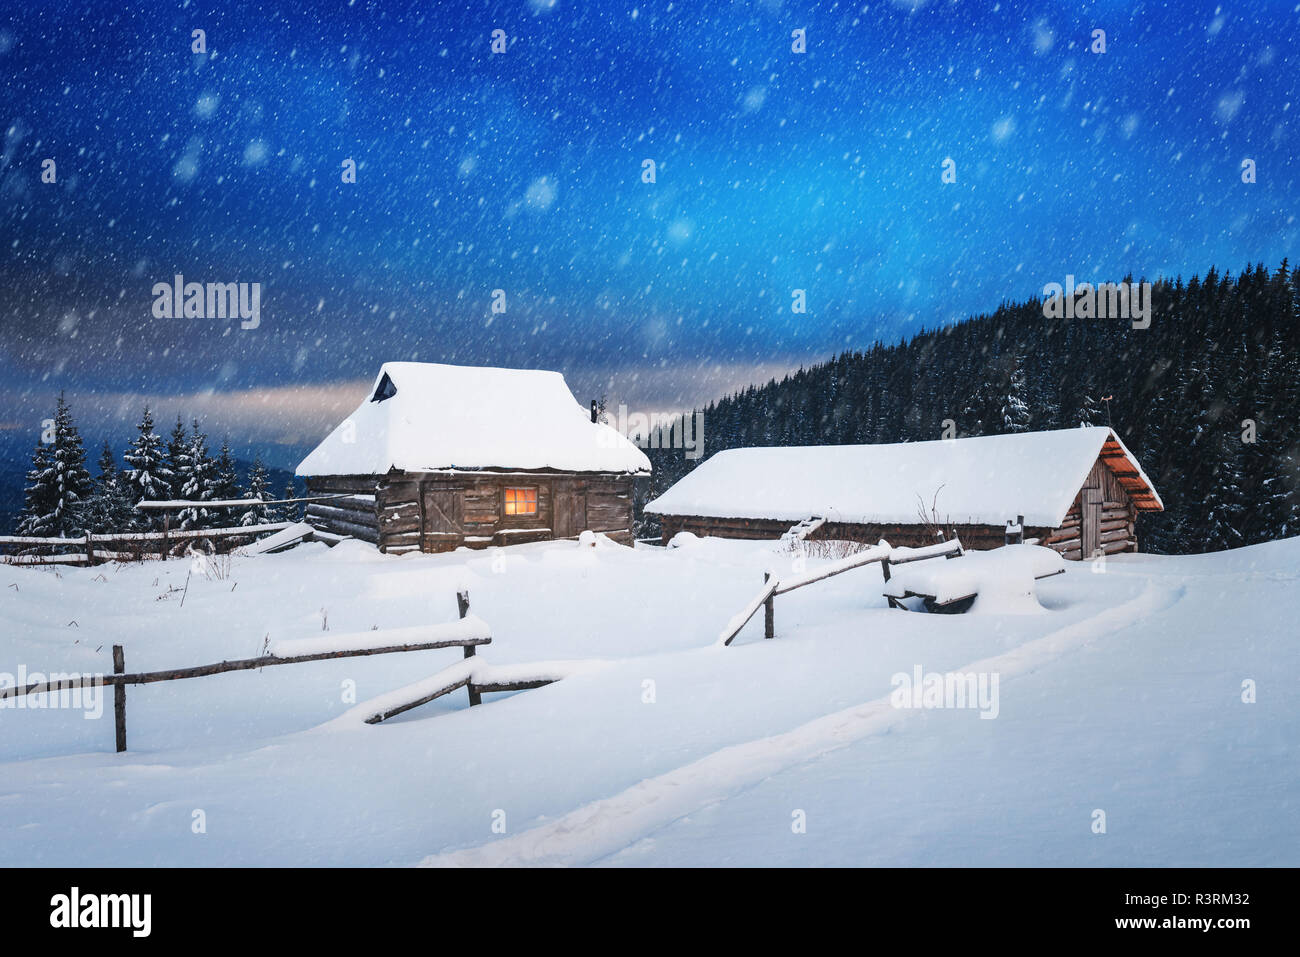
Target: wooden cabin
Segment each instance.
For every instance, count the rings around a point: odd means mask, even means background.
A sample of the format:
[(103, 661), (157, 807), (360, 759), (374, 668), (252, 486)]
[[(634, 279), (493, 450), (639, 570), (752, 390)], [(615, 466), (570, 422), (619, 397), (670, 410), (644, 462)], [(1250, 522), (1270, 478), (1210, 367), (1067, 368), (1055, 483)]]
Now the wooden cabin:
[(386, 552), (441, 551), (576, 537), (587, 529), (628, 545), (633, 541), (633, 480), (651, 471), (647, 457), (622, 435), (577, 403), (560, 373), (407, 362), (385, 363), (362, 404), (303, 460), (295, 474), (305, 477), (309, 496), (340, 496), (308, 504), (305, 521), (327, 532), (359, 538)]
[(722, 451), (708, 459), (645, 508), (660, 517), (664, 543), (681, 531), (727, 538), (776, 539), (803, 522), (816, 527), (807, 538), (876, 542), (883, 539), (894, 545), (919, 546), (956, 535), (965, 546), (977, 549), (997, 548), (1007, 540), (1007, 523), (1019, 523), (1025, 541), (1036, 540), (1073, 559), (1138, 550), (1137, 517), (1140, 512), (1163, 510), (1162, 500), (1134, 457), (1109, 427), (1084, 428), (889, 445), (753, 448)]

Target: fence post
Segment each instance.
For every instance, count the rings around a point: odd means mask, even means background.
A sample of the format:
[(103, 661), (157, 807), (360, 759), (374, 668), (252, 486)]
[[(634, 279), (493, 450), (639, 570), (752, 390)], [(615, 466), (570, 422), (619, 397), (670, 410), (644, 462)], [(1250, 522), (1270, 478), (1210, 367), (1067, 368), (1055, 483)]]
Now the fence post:
[(1016, 529), (1012, 532), (1012, 526), (1009, 520), (1004, 535), (1004, 545), (1016, 544), (1023, 543), (1023, 529), (1024, 515), (1018, 515), (1016, 519)]
[[(764, 603), (765, 623), (765, 639), (770, 639), (774, 638), (774, 595), (769, 595)], [(771, 572), (764, 572), (764, 582), (766, 583), (771, 579)]]
[[(119, 753), (127, 751), (126, 735), (125, 692), (125, 683), (117, 682), (114, 686), (114, 712), (116, 751)], [(125, 675), (124, 656), (124, 650), (122, 645), (113, 645), (113, 667), (115, 675)]]
[(92, 534), (90, 530), (86, 530), (86, 546), (87, 567), (93, 566), (94, 562), (93, 547)]
[[(460, 619), (464, 619), (469, 614), (469, 599), (467, 590), (457, 591), (457, 602)], [(466, 686), (469, 699), (470, 707), (482, 704), (481, 694), (470, 680)], [(476, 650), (474, 645), (464, 645), (463, 650), (463, 657), (467, 659), (475, 655)]]
[(170, 516), (170, 511), (164, 509), (164, 523), (162, 553), (161, 558), (165, 561), (169, 556), (170, 551), (169, 540)]

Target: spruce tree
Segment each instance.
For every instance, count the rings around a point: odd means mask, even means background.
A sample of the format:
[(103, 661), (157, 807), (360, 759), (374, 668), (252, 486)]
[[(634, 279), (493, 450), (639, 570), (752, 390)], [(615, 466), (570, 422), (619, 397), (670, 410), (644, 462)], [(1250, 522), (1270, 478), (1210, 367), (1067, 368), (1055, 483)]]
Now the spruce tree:
[[(289, 502), (280, 506), (279, 511), (279, 521), (296, 522), (300, 520), (300, 511), (297, 503)], [(282, 497), (284, 499), (291, 499), (296, 497), (296, 493), (293, 481), (291, 478), (286, 485)]]
[(52, 457), (50, 447), (39, 442), (33, 454), (32, 468), (26, 473), (27, 484), (24, 490), (24, 506), (19, 516), (17, 534), (35, 536), (48, 534), (45, 528), (57, 505), (57, 497), (54, 485), (49, 479)]
[(1085, 392), (1080, 399), (1076, 407), (1073, 424), (1084, 427), (1105, 425), (1105, 414), (1101, 409), (1102, 402), (1089, 392)]
[(137, 525), (137, 515), (134, 510), (125, 474), (117, 468), (110, 444), (105, 440), (98, 462), (99, 475), (95, 481), (94, 492), (87, 508), (86, 526), (88, 530), (99, 533), (124, 532), (132, 530)]
[[(248, 487), (244, 497), (264, 501), (271, 500), (268, 471), (259, 457), (255, 457), (250, 469)], [(261, 524), (276, 520), (269, 517), (273, 507), (263, 506), (251, 506), (239, 516), (238, 524), (242, 527)]]
[[(200, 503), (213, 500), (216, 482), (216, 466), (209, 453), (206, 436), (195, 419), (185, 450), (181, 455), (179, 473), (176, 477), (180, 484), (181, 498), (189, 502)], [(196, 504), (181, 510), (178, 516), (181, 528), (186, 530), (212, 527), (213, 511)]]
[(213, 495), (214, 500), (231, 500), (241, 498), (241, 493), (235, 464), (227, 439), (223, 439), (215, 465)]
[[(168, 470), (165, 461), (165, 450), (162, 439), (154, 430), (154, 423), (150, 410), (146, 407), (141, 421), (137, 427), (138, 433), (123, 458), (126, 465), (125, 480), (128, 497), (135, 503), (146, 501), (163, 501), (171, 498), (171, 488), (166, 478)], [(138, 524), (145, 528), (161, 528), (164, 520), (160, 513), (141, 514)]]
[(1012, 371), (1000, 411), (1001, 419), (1001, 432), (1006, 433), (1026, 432), (1030, 429), (1031, 415), (1027, 398), (1028, 388), (1022, 360), (1019, 360)]
[(60, 392), (49, 443), (43, 443), (45, 454), (39, 448), (33, 458), (33, 469), (29, 472), (21, 534), (61, 537), (68, 537), (79, 534), (84, 530), (84, 515), (93, 491), (92, 479), (85, 466), (86, 452), (64, 396)]
[(189, 449), (190, 439), (179, 413), (178, 417), (168, 439), (166, 457), (162, 470), (163, 476), (170, 486), (172, 499), (180, 499), (184, 497), (181, 490), (184, 484), (182, 472)]

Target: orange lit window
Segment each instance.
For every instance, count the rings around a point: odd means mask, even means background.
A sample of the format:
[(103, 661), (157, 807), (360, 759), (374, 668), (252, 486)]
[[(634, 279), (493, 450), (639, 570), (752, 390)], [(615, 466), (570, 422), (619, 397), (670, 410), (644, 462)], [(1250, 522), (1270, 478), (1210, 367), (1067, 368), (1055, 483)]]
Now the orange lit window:
[(505, 493), (505, 515), (534, 515), (537, 511), (537, 488), (506, 488)]

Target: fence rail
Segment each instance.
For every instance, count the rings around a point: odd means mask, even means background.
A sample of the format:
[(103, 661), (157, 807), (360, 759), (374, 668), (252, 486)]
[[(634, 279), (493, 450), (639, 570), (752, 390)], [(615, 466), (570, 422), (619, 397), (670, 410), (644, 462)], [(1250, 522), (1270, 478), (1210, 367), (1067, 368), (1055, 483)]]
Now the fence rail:
[[(201, 529), (171, 530), (171, 513), (189, 508), (225, 509), (324, 501), (355, 496), (353, 492), (327, 495), (265, 500), (260, 499), (184, 500), (141, 501), (133, 509), (142, 512), (162, 512), (164, 525), (162, 532), (130, 531), (90, 533), (72, 538), (15, 535), (0, 537), (0, 549), (16, 547), (28, 550), (75, 548), (79, 551), (65, 553), (0, 555), (0, 564), (25, 565), (91, 565), (104, 561), (120, 561), (166, 557), (176, 544), (203, 539), (219, 539), (277, 533), (298, 524), (291, 521), (261, 523), (254, 525)], [(97, 543), (133, 548), (127, 551), (94, 548)], [(161, 549), (151, 551), (141, 546), (161, 542)]]
[[(0, 547), (17, 547), (26, 551), (72, 548), (78, 551), (46, 554), (17, 554), (0, 556), (0, 563), (17, 565), (38, 564), (58, 564), (91, 565), (105, 561), (123, 561), (167, 556), (176, 545), (206, 539), (256, 538), (265, 534), (273, 534), (294, 526), (294, 522), (277, 522), (254, 525), (206, 529), (191, 529), (178, 531), (93, 533), (74, 538), (60, 537), (0, 536)], [(117, 548), (97, 548), (96, 545), (113, 545)]]
[(265, 667), (352, 657), (456, 647), (463, 647), (465, 659), (473, 656), (477, 646), (491, 644), (490, 628), (481, 619), (470, 615), (468, 592), (457, 592), (459, 620), (444, 624), (331, 636), (325, 639), (312, 638), (279, 642), (277, 650), (303, 653), (280, 655), (270, 654), (253, 658), (228, 660), (200, 666), (126, 674), (123, 645), (112, 645), (114, 674), (30, 683), (24, 686), (0, 689), (0, 699), (21, 697), (26, 695), (70, 691), (88, 686), (112, 686), (114, 691), (115, 738), (117, 752), (126, 751), (125, 686), (211, 676), (227, 672), (253, 670)]
[(962, 555), (962, 547), (958, 539), (919, 548), (893, 547), (884, 541), (817, 570), (784, 581), (774, 578), (769, 571), (764, 574), (764, 586), (745, 607), (726, 624), (717, 643), (728, 647), (762, 606), (765, 612), (765, 639), (775, 638), (774, 603), (776, 597), (869, 564), (881, 563), (885, 581), (890, 580), (889, 566), (940, 557), (953, 558)]

